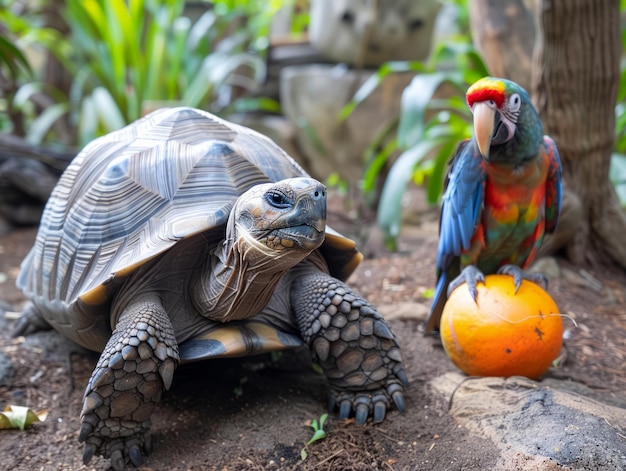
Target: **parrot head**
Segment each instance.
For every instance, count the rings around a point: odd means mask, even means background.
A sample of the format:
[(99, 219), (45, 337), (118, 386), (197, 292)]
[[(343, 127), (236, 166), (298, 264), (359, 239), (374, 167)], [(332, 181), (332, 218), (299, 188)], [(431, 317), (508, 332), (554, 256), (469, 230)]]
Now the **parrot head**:
[(514, 82), (502, 78), (484, 77), (473, 84), (468, 90), (466, 95), (467, 103), (473, 114), (474, 136), (479, 151), (485, 162), (511, 163), (515, 165), (519, 165), (536, 155), (543, 135), (543, 126), (526, 90)]

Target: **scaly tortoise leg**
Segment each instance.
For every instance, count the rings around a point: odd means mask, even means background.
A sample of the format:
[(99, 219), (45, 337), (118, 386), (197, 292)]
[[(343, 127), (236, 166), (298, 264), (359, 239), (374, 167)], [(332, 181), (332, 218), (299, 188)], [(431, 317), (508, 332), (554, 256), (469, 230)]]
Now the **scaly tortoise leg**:
[(178, 348), (172, 325), (163, 307), (156, 298), (150, 298), (133, 304), (123, 312), (111, 337), (101, 355), (84, 394), (81, 416), (82, 425), (79, 440), (86, 443), (83, 460), (86, 465), (95, 454), (110, 458), (112, 467), (115, 471), (124, 469), (125, 464), (129, 459), (136, 467), (143, 463), (143, 456), (151, 452), (150, 427), (150, 416), (164, 389), (169, 389), (179, 359)]
[(302, 276), (296, 279), (291, 294), (292, 302), (302, 337), (310, 347), (315, 361), (321, 365), (331, 385), (329, 409), (339, 408), (339, 417), (344, 420), (354, 412), (356, 425), (363, 425), (371, 414), (374, 423), (382, 422), (392, 403), (400, 410), (404, 410), (403, 388), (408, 382), (397, 341), (384, 320), (376, 309), (342, 282), (320, 272)]

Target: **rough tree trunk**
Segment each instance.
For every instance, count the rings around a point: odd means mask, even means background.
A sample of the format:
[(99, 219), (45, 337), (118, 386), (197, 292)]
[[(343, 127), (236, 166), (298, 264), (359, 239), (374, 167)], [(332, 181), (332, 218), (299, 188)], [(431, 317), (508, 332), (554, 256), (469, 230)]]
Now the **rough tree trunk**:
[(471, 0), (469, 10), (473, 42), (486, 64), (491, 76), (507, 78), (513, 80), (526, 89), (530, 91), (532, 60), (536, 34), (536, 20), (532, 10), (526, 5), (530, 0)]
[(626, 268), (626, 215), (621, 208), (615, 191), (608, 178), (611, 153), (615, 142), (615, 107), (619, 83), (621, 46), (619, 0), (538, 0), (538, 30), (544, 32), (535, 49), (532, 95), (544, 122), (546, 132), (556, 140), (563, 162), (565, 183), (577, 194), (580, 204), (581, 216), (572, 238), (566, 248), (567, 255), (576, 264), (590, 263), (594, 265), (614, 262)]

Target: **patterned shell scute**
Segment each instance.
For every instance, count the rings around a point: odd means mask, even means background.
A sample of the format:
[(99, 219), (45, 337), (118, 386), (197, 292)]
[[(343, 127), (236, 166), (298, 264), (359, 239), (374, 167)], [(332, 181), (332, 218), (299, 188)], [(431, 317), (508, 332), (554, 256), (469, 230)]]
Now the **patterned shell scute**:
[(24, 290), (40, 298), (70, 304), (80, 296), (112, 278), (114, 274), (138, 265), (166, 250), (182, 238), (224, 225), (236, 198), (254, 184), (305, 175), (304, 171), (272, 141), (254, 131), (229, 123), (202, 111), (188, 108), (174, 108), (157, 111), (120, 130), (98, 139), (86, 146), (65, 171), (47, 203), (34, 247), (23, 263), (18, 283)]

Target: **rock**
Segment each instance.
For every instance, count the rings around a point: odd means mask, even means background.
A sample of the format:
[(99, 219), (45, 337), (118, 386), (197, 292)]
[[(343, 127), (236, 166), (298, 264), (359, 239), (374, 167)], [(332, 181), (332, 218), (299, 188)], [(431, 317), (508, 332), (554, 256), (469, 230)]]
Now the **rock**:
[(379, 133), (393, 120), (399, 116), (402, 90), (409, 84), (416, 73), (410, 72), (393, 73), (384, 78), (375, 90), (344, 120), (339, 120), (339, 115), (344, 106), (351, 100), (358, 89), (376, 71), (368, 70), (354, 70), (341, 66), (314, 64), (285, 67), (281, 72), (280, 85), (281, 104), (286, 115), (296, 129), (297, 147), (302, 150), (303, 167), (315, 177), (324, 181), (330, 174), (337, 173), (352, 188), (356, 188), (363, 175), (365, 151)]
[(502, 378), (481, 378), (469, 377), (456, 373), (447, 373), (429, 382), (433, 390), (450, 404), (449, 412), (459, 424), (467, 429), (470, 434), (490, 439), (500, 450), (501, 454), (494, 469), (517, 469), (620, 470), (626, 469), (626, 441), (623, 436), (626, 425), (626, 410), (599, 402), (582, 395), (571, 393), (553, 381), (550, 385), (520, 377)]
[(381, 0), (377, 2), (366, 0), (313, 0), (311, 4), (309, 35), (312, 45), (320, 51), (326, 58), (336, 62), (342, 62), (359, 67), (376, 67), (387, 61), (424, 60), (429, 56), (437, 16), (442, 4), (437, 0)]
[(535, 261), (532, 266), (528, 270), (528, 272), (533, 273), (538, 273), (542, 274), (547, 277), (549, 281), (558, 279), (561, 275), (561, 270), (555, 257), (547, 256), (546, 257), (542, 257)]

